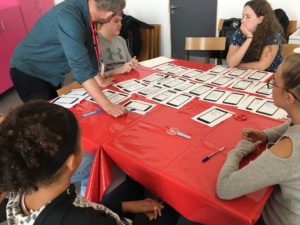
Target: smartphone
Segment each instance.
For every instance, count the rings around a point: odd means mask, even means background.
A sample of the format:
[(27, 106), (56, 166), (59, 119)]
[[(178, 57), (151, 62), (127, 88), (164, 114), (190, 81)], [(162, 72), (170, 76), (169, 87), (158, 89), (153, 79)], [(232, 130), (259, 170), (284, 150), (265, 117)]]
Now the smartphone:
[(146, 96), (151, 94), (157, 92), (162, 89), (162, 87), (154, 85), (155, 86), (150, 86), (143, 89), (137, 92), (140, 94)]
[(234, 78), (228, 77), (221, 77), (217, 79), (210, 83), (218, 85), (223, 85), (227, 83)]
[(233, 86), (231, 87), (234, 89), (244, 90), (247, 89), (252, 83), (253, 85), (253, 81), (243, 80), (242, 80), (238, 82)]
[(181, 94), (177, 96), (166, 103), (166, 104), (176, 107), (180, 107), (178, 106), (182, 105), (190, 99), (192, 98), (192, 96), (184, 94)]
[(212, 89), (213, 89), (213, 87), (205, 85), (198, 87), (190, 91), (189, 92), (189, 93), (199, 96), (208, 91)]
[(254, 110), (252, 109), (256, 108), (257, 105), (260, 104), (263, 99), (259, 98), (254, 98), (246, 108), (248, 110)]
[(165, 75), (157, 73), (153, 74), (149, 76), (147, 76), (147, 77), (142, 80), (149, 83), (156, 81), (157, 81), (163, 78)]
[(256, 112), (266, 115), (272, 116), (273, 115), (274, 115), (279, 108), (275, 106), (273, 102), (271, 101), (266, 101)]
[(219, 90), (214, 90), (210, 92), (204, 99), (204, 100), (216, 102), (217, 101), (225, 94), (225, 91)]
[(134, 101), (130, 101), (128, 102), (123, 106), (126, 108), (130, 109), (134, 109), (140, 111), (146, 112), (148, 110), (153, 106), (145, 103)]
[(165, 100), (171, 96), (171, 95), (176, 94), (176, 92), (169, 90), (166, 91), (161, 93), (151, 98), (154, 100), (161, 102), (164, 100)]
[(256, 72), (249, 76), (248, 79), (256, 80), (260, 80), (265, 77), (268, 73), (267, 72), (257, 71)]
[(248, 70), (246, 69), (235, 69), (229, 73), (229, 75), (234, 76), (240, 76), (246, 72)]
[(213, 122), (227, 114), (228, 114), (228, 112), (217, 108), (215, 108), (213, 109), (198, 117), (197, 116), (197, 120), (201, 121), (205, 123), (209, 124)]
[(53, 102), (52, 100), (52, 103), (65, 104), (72, 104), (78, 100), (78, 98), (74, 97), (60, 97), (56, 98)]
[(272, 89), (270, 87), (270, 90), (267, 86), (267, 84), (264, 85), (259, 89), (255, 92), (261, 94), (266, 95), (270, 95), (272, 93)]
[(229, 94), (223, 102), (223, 103), (232, 105), (236, 105), (242, 100), (245, 95), (246, 94), (236, 93), (233, 93)]

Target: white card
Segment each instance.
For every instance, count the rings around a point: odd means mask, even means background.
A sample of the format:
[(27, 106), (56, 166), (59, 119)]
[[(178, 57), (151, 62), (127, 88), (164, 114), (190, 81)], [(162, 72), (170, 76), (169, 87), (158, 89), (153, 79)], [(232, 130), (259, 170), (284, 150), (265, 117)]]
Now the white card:
[(235, 81), (228, 87), (230, 88), (243, 91), (246, 91), (251, 88), (258, 84), (257, 82), (251, 80), (247, 80), (239, 79)]
[(158, 73), (154, 73), (150, 75), (141, 80), (142, 81), (148, 83), (156, 82), (165, 77), (165, 75), (163, 74)]
[(229, 69), (230, 69), (228, 66), (218, 65), (207, 71), (208, 72), (220, 74), (223, 73)]
[(250, 70), (241, 68), (236, 68), (232, 70), (227, 73), (226, 75), (237, 77), (241, 78), (245, 76)]
[(151, 110), (152, 108), (156, 106), (156, 104), (153, 104), (146, 102), (135, 100), (130, 100), (123, 105), (123, 106), (129, 110), (130, 111), (140, 114), (144, 115), (145, 114)]
[(202, 73), (204, 74), (202, 74), (199, 76), (193, 78), (194, 80), (202, 82), (207, 82), (212, 79), (216, 77), (216, 74)]
[(164, 88), (158, 85), (150, 85), (146, 87), (142, 89), (141, 89), (136, 93), (139, 94), (143, 96), (150, 96), (150, 95), (160, 92), (163, 88), (164, 90)]
[(220, 100), (226, 93), (226, 91), (225, 90), (215, 89), (211, 91), (208, 94), (201, 96), (200, 97), (201, 100), (213, 102), (218, 102), (218, 100)]
[(188, 91), (187, 91), (188, 93), (198, 96), (200, 96), (205, 93), (214, 89), (214, 87), (208, 85), (204, 85), (199, 84), (195, 85), (197, 87), (193, 87)]
[(179, 75), (182, 73), (184, 73), (189, 70), (188, 68), (181, 66), (177, 66), (179, 67), (176, 67), (172, 69), (167, 72), (168, 74)]
[(238, 108), (244, 110), (248, 111), (252, 111), (256, 109), (261, 105), (264, 100), (264, 99), (259, 97), (253, 96), (248, 96), (246, 100), (241, 103)]
[(213, 106), (214, 107), (212, 107), (197, 115), (192, 118), (194, 120), (198, 122), (206, 125), (212, 127), (218, 124), (227, 119), (233, 115), (233, 113), (224, 109)]
[(273, 74), (272, 72), (263, 71), (259, 71), (255, 70), (254, 71), (245, 77), (247, 79), (256, 81), (261, 82), (263, 82), (269, 79)]
[(164, 82), (163, 86), (165, 86), (169, 88), (172, 88), (178, 85), (182, 84), (186, 82), (186, 80), (180, 78), (176, 78), (167, 82)]
[(249, 95), (244, 93), (230, 92), (224, 99), (223, 98), (221, 103), (224, 104), (235, 106), (237, 106), (243, 102), (248, 96)]
[(166, 72), (176, 67), (176, 65), (168, 63), (152, 68), (155, 70), (163, 72)]
[(185, 83), (178, 85), (173, 89), (179, 91), (184, 91), (191, 88), (197, 84), (193, 82), (185, 82)]
[(159, 93), (154, 95), (149, 98), (150, 99), (156, 101), (160, 103), (164, 101), (167, 101), (170, 97), (171, 99), (173, 95), (174, 96), (178, 93), (175, 91), (171, 90), (167, 89), (169, 90), (164, 90), (160, 92)]
[(174, 96), (161, 104), (164, 104), (168, 106), (170, 106), (174, 108), (178, 109), (182, 107), (189, 102), (194, 98), (192, 95), (184, 94), (186, 93), (182, 93), (176, 96)]
[(198, 70), (190, 70), (185, 73), (181, 75), (184, 76), (184, 77), (193, 79), (195, 77), (200, 75), (204, 73), (204, 71)]
[(214, 79), (212, 79), (207, 83), (210, 83), (214, 85), (219, 85), (217, 86), (225, 87), (227, 86), (234, 81), (234, 78), (229, 76), (218, 76)]

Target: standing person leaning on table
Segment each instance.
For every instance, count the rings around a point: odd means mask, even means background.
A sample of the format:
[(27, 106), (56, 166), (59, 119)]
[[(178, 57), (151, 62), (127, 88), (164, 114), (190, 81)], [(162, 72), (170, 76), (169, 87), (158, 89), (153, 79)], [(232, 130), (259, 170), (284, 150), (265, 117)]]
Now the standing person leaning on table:
[[(262, 217), (265, 224), (270, 225), (300, 225), (300, 197), (299, 193), (300, 183), (300, 101), (300, 54), (292, 54), (287, 57), (284, 62), (280, 65), (276, 74), (269, 82), (269, 86), (273, 87), (272, 94), (275, 105), (283, 109), (288, 113), (290, 120), (274, 128), (262, 131), (251, 129), (243, 129), (244, 138), (232, 151), (228, 153), (227, 158), (222, 168), (218, 177), (217, 188), (217, 195), (222, 199), (233, 199), (269, 186), (275, 185), (273, 192), (263, 210)], [(259, 144), (267, 144), (267, 149), (258, 157), (243, 168), (239, 169), (239, 165), (243, 158), (255, 150)]]
[(106, 86), (111, 83), (111, 79), (105, 80), (99, 74), (98, 66), (101, 56), (99, 51), (100, 45), (97, 46), (97, 37), (96, 30), (92, 31), (93, 22), (107, 22), (112, 18), (114, 14), (120, 14), (123, 10), (125, 6), (125, 0), (66, 0), (55, 6), (40, 18), (30, 32), (16, 48), (13, 54), (10, 64), (11, 69), (10, 71), (12, 80), (17, 91), (21, 98), (24, 102), (34, 99), (54, 99), (57, 95), (56, 90), (60, 87), (66, 73), (73, 71), (74, 80), (79, 82), (88, 92), (97, 103), (110, 115), (117, 117), (124, 115), (127, 111), (124, 107), (111, 103), (108, 99), (102, 92), (101, 87)]
[(121, 74), (130, 72), (132, 69), (138, 65), (138, 61), (135, 57), (131, 57), (126, 44), (125, 40), (119, 35), (121, 30), (122, 22), (121, 24), (122, 18), (122, 14), (117, 14), (107, 23), (102, 24), (100, 30), (98, 34), (101, 45), (102, 52), (101, 63), (104, 63), (106, 72), (104, 74), (105, 78), (111, 76), (115, 74)]
[(251, 0), (244, 5), (243, 14), (240, 27), (233, 35), (229, 43), (230, 47), (226, 58), (227, 62), (230, 67), (239, 67), (260, 70), (264, 70), (272, 72), (276, 71), (283, 59), (280, 49), (280, 45), (283, 39), (283, 30), (276, 17), (269, 3), (265, 0)]
[[(20, 106), (6, 116), (0, 127), (0, 193), (3, 192), (9, 193), (8, 203), (6, 207), (7, 225), (55, 225), (127, 225), (126, 219), (121, 218), (103, 205), (89, 202), (88, 200), (75, 192), (75, 186), (70, 183), (72, 174), (80, 164), (82, 157), (81, 132), (75, 117), (71, 111), (60, 106), (42, 101), (33, 101)], [(145, 199), (138, 201), (133, 201), (128, 208), (123, 202), (120, 207), (123, 211), (136, 213), (132, 224), (141, 225), (147, 225), (159, 215), (162, 204), (152, 199)]]

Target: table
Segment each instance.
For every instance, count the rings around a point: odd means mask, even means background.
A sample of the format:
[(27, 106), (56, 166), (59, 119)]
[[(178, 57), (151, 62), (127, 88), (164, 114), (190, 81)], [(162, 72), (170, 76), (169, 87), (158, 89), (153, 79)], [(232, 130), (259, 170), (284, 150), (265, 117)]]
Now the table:
[[(217, 176), (229, 150), (241, 139), (241, 128), (246, 127), (251, 127), (259, 129), (263, 129), (278, 125), (280, 121), (247, 112), (242, 112), (247, 117), (246, 121), (235, 120), (233, 116), (212, 129), (190, 119), (197, 114), (212, 106), (212, 103), (204, 102), (195, 99), (178, 110), (158, 104), (154, 109), (144, 116), (133, 113), (129, 113), (126, 117), (115, 119), (103, 113), (79, 120), (82, 131), (84, 148), (92, 150), (96, 157), (94, 162), (86, 195), (90, 200), (99, 201), (111, 180), (109, 169), (112, 161), (130, 176), (136, 180), (173, 207), (184, 216), (190, 220), (207, 224), (238, 225), (254, 224), (260, 215), (261, 211), (271, 192), (270, 188), (264, 189), (233, 200), (227, 201), (218, 199), (216, 195), (216, 182)], [(142, 66), (128, 75), (119, 75), (116, 80), (120, 81), (131, 78), (139, 79), (155, 72)], [(205, 70), (209, 69), (213, 65), (195, 63), (190, 61), (176, 60), (174, 64)], [(96, 105), (89, 102), (83, 102), (72, 110), (78, 115), (96, 109)], [(191, 135), (192, 139), (188, 140), (177, 136), (173, 136), (166, 133), (166, 127), (175, 127)], [(222, 146), (226, 146), (227, 150), (220, 153), (206, 163), (200, 162), (203, 158)], [(221, 107), (237, 113), (241, 113), (237, 108), (222, 105)], [(242, 162), (245, 164), (257, 155), (252, 155)], [(141, 96), (134, 94), (131, 98), (145, 100)]]

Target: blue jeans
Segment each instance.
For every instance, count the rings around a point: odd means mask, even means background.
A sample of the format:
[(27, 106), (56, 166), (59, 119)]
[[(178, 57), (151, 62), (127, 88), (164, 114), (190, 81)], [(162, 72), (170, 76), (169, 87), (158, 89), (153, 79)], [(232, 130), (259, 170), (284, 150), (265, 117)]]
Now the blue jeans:
[(80, 182), (80, 193), (83, 197), (84, 196), (88, 181), (92, 164), (94, 159), (94, 155), (93, 155), (85, 153), (84, 152), (82, 161), (79, 167), (74, 173), (71, 179), (71, 183), (75, 183)]

